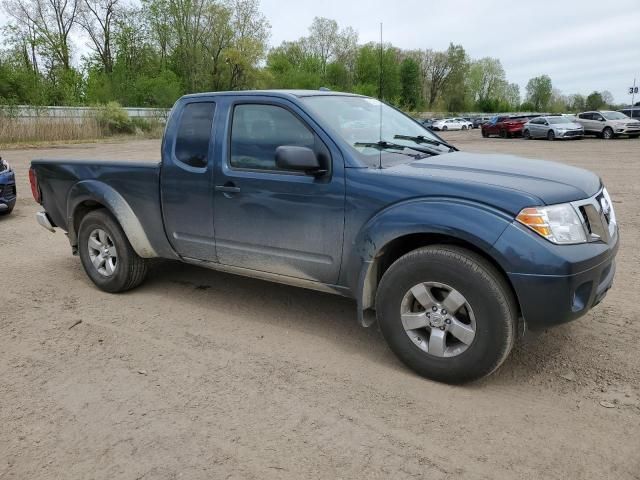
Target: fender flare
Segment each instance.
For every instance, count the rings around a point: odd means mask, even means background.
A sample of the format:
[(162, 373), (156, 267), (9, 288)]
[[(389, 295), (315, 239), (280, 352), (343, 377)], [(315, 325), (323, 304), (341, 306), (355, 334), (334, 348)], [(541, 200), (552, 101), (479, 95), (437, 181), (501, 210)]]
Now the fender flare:
[(104, 206), (116, 218), (136, 253), (143, 258), (159, 257), (157, 253), (151, 244), (142, 225), (133, 210), (121, 194), (111, 187), (104, 183), (96, 180), (86, 180), (76, 183), (70, 190), (67, 197), (67, 219), (69, 239), (73, 247), (77, 245), (77, 234), (74, 223), (75, 214), (79, 206), (86, 201), (91, 201)]
[(505, 267), (505, 260), (498, 255), (493, 246), (513, 220), (509, 215), (504, 212), (485, 205), (460, 199), (439, 197), (435, 198), (411, 200), (393, 205), (381, 211), (364, 225), (356, 237), (348, 271), (354, 274), (346, 280), (353, 286), (357, 303), (359, 324), (366, 327), (374, 323), (375, 296), (380, 275), (380, 260), (391, 243), (406, 236), (419, 234), (452, 239), (475, 246), (501, 266)]

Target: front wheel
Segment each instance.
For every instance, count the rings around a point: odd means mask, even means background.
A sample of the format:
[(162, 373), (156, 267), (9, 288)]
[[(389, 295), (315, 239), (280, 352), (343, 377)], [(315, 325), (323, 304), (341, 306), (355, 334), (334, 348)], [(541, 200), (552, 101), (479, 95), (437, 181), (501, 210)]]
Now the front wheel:
[(391, 349), (403, 363), (422, 376), (447, 383), (460, 383), (481, 378), (493, 372), (505, 361), (516, 339), (517, 309), (511, 290), (502, 276), (486, 259), (468, 250), (453, 246), (439, 245), (420, 248), (401, 257), (383, 274), (376, 297), (377, 318), (382, 332)]
[(553, 130), (549, 130), (547, 134), (547, 140), (552, 141), (556, 140), (555, 139), (555, 134)]
[(526, 128), (523, 132), (523, 138), (526, 140), (530, 140), (531, 138), (530, 131), (527, 129)]
[(78, 241), (79, 255), (85, 272), (97, 287), (107, 292), (114, 293), (122, 292), (136, 287), (144, 280), (147, 270), (147, 263), (145, 259), (138, 256), (132, 247), (120, 225), (105, 208), (89, 212), (82, 220), (79, 228)]
[(442, 131), (447, 131), (448, 129), (448, 127), (447, 126), (443, 126), (442, 129)]
[(467, 126), (465, 125), (463, 125), (462, 128), (462, 130), (467, 130)]
[(602, 138), (608, 140), (613, 138), (614, 137), (614, 133), (613, 131), (610, 127), (606, 127), (603, 131), (602, 134)]

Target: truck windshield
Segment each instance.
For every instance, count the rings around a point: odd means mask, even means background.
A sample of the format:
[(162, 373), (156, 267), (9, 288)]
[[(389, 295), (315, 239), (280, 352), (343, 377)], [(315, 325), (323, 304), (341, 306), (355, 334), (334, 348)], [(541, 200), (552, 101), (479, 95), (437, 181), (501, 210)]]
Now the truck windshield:
[(452, 150), (452, 147), (418, 123), (399, 111), (373, 98), (341, 95), (320, 95), (301, 98), (307, 106), (349, 144), (363, 163), (370, 167), (387, 166), (410, 161), (414, 158), (447, 153)]

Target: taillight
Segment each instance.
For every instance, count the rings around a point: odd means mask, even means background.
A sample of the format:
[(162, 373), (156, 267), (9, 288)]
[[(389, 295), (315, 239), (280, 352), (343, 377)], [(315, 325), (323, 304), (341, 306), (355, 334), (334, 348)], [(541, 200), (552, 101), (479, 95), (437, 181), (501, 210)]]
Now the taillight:
[(41, 194), (39, 186), (37, 181), (37, 177), (34, 168), (30, 168), (29, 173), (29, 178), (32, 194), (35, 201), (39, 204), (41, 204)]

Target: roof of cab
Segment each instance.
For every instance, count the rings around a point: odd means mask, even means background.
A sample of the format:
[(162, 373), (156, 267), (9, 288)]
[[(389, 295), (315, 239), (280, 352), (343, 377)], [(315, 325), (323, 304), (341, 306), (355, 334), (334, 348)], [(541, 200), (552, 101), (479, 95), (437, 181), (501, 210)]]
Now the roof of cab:
[(314, 90), (292, 89), (272, 89), (268, 90), (254, 90), (232, 91), (210, 92), (206, 92), (184, 95), (183, 98), (191, 98), (205, 96), (235, 96), (239, 95), (246, 96), (255, 96), (262, 95), (282, 97), (298, 97), (296, 98), (315, 96), (353, 96), (362, 97), (362, 95), (344, 92), (338, 92), (327, 90)]

